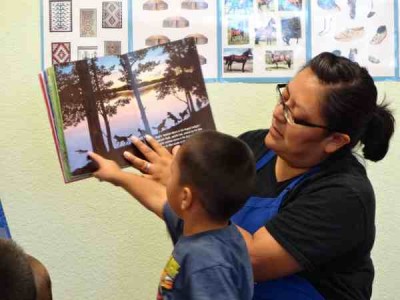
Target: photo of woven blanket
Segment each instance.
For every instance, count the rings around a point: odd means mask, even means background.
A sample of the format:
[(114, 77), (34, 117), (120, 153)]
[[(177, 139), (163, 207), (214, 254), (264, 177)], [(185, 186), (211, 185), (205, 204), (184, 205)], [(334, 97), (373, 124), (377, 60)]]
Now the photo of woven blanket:
[(78, 46), (77, 51), (77, 56), (78, 60), (95, 58), (96, 57), (98, 56), (98, 47), (96, 46)]
[(113, 1), (109, 2), (103, 2), (102, 5), (102, 27), (105, 28), (122, 28), (122, 2), (116, 1)]
[(97, 10), (95, 9), (81, 9), (80, 12), (80, 36), (83, 37), (96, 37), (97, 35)]
[(50, 0), (49, 15), (49, 32), (72, 32), (72, 0), (55, 0), (57, 1)]
[(51, 45), (52, 51), (52, 65), (56, 64), (68, 62), (71, 60), (71, 46), (70, 42), (60, 42), (56, 43), (52, 43)]
[(121, 41), (105, 41), (104, 44), (104, 55), (120, 55), (121, 53)]

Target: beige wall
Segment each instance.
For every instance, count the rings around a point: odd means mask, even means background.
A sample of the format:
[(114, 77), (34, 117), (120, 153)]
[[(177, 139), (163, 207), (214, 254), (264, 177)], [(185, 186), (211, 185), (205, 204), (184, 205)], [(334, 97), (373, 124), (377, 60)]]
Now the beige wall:
[[(154, 299), (159, 273), (172, 249), (163, 224), (137, 204), (128, 194), (113, 186), (90, 179), (66, 185), (63, 182), (37, 77), (40, 70), (39, 1), (26, 0), (14, 1), (2, 1), (0, 12), (0, 55), (2, 59), (0, 81), (0, 194), (13, 236), (27, 251), (42, 260), (50, 270), (54, 286), (55, 300), (115, 299), (122, 300)], [(399, 258), (400, 254), (400, 228), (399, 224), (400, 206), (400, 172), (400, 139), (397, 131), (387, 158), (381, 163), (368, 165), (368, 172), (375, 188), (377, 200), (377, 238), (373, 254), (377, 271), (374, 289), (374, 299), (398, 299), (400, 292)], [(234, 135), (249, 129), (265, 127), (269, 125), (275, 98), (273, 86), (264, 84), (210, 84), (207, 86), (218, 129)], [(393, 102), (393, 106), (398, 112), (400, 105), (400, 83), (378, 83), (380, 92)]]

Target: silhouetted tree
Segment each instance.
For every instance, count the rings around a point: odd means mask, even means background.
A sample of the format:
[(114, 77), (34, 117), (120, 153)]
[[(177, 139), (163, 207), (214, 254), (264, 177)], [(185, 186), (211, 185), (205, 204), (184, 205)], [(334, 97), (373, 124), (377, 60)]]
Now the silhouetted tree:
[(150, 71), (159, 64), (159, 62), (151, 61), (144, 63), (139, 63), (135, 66), (136, 63), (143, 60), (146, 56), (149, 50), (148, 48), (141, 50), (129, 53), (126, 55), (121, 56), (120, 60), (123, 68), (123, 74), (120, 80), (126, 82), (130, 86), (134, 93), (135, 98), (137, 102), (140, 113), (144, 127), (146, 132), (151, 133), (150, 125), (149, 124), (145, 110), (145, 108), (143, 105), (139, 91), (139, 87), (140, 83), (137, 79), (137, 75), (143, 72)]
[(55, 66), (55, 71), (60, 100), (60, 107), (62, 115), (64, 129), (72, 126), (76, 126), (86, 118), (89, 130), (89, 135), (92, 145), (93, 151), (103, 155), (107, 152), (103, 141), (101, 128), (97, 110), (94, 91), (92, 87), (88, 63), (86, 60), (82, 60), (75, 63), (64, 64)]
[(82, 93), (84, 109), (85, 109), (88, 126), (93, 149), (96, 152), (102, 155), (105, 155), (107, 151), (105, 147), (104, 142), (102, 136), (102, 132), (99, 119), (97, 105), (95, 96), (95, 92), (92, 85), (88, 62), (87, 60), (76, 61), (76, 70), (78, 75)]
[[(200, 101), (207, 101), (206, 92), (202, 76), (201, 69), (195, 44), (193, 39), (190, 39), (184, 42), (165, 44), (164, 47), (164, 52), (168, 54), (169, 58), (166, 60), (167, 66), (164, 73), (165, 78), (157, 89), (157, 98), (162, 99), (167, 95), (172, 94), (179, 100), (185, 103), (190, 114), (196, 111), (195, 110), (192, 94), (198, 97)], [(178, 93), (183, 91), (186, 99), (181, 99), (178, 95)]]
[(111, 151), (114, 149), (112, 141), (111, 130), (109, 121), (109, 117), (114, 116), (117, 112), (118, 107), (126, 105), (130, 102), (129, 98), (122, 98), (112, 103), (111, 101), (117, 97), (117, 91), (111, 87), (115, 84), (112, 80), (105, 81), (106, 76), (111, 75), (115, 68), (115, 65), (108, 68), (101, 64), (98, 58), (93, 58), (88, 62), (89, 66), (89, 70), (92, 80), (92, 85), (94, 89), (96, 96), (97, 109), (103, 119), (105, 127), (107, 140), (109, 151)]
[(108, 68), (100, 63), (98, 57), (93, 59), (74, 62), (62, 65), (55, 66), (56, 76), (60, 99), (60, 104), (63, 120), (64, 129), (72, 126), (76, 126), (86, 119), (88, 125), (90, 138), (92, 145), (94, 151), (104, 155), (107, 153), (103, 138), (103, 134), (99, 119), (99, 113), (102, 117), (105, 125), (108, 147), (111, 152), (113, 148), (109, 118), (117, 113), (117, 107), (129, 104), (129, 98), (122, 98), (116, 101), (110, 102), (117, 97), (117, 91), (111, 87), (115, 83), (111, 80), (106, 81), (106, 76), (111, 75), (115, 68), (115, 65)]

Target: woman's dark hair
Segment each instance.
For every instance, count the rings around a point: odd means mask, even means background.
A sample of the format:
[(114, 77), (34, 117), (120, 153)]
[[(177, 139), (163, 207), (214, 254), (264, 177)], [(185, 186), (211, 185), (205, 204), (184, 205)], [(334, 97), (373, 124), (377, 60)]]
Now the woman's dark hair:
[(214, 131), (207, 130), (195, 134), (186, 141), (179, 152), (178, 164), (180, 172), (180, 183), (189, 185), (195, 190), (202, 205), (209, 215), (216, 220), (222, 221), (227, 220), (242, 207), (252, 192), (255, 184), (255, 178), (256, 174), (254, 157), (249, 147), (242, 141), (229, 135)]
[(310, 68), (320, 81), (326, 87), (321, 109), (322, 115), (327, 122), (327, 126), (334, 129), (338, 132), (349, 134), (351, 140), (350, 144), (345, 146), (351, 149), (359, 143), (363, 144), (363, 152), (364, 158), (374, 161), (380, 161), (387, 153), (390, 139), (393, 135), (395, 122), (393, 114), (388, 108), (387, 103), (377, 104), (377, 90), (374, 82), (367, 69), (352, 61), (344, 57), (337, 56), (328, 52), (323, 52), (312, 59), (303, 68)]

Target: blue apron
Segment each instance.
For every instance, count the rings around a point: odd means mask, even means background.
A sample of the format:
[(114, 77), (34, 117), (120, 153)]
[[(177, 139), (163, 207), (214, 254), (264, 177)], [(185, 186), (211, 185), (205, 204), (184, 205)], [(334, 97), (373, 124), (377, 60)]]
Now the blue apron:
[[(231, 219), (234, 223), (253, 234), (267, 223), (272, 217), (276, 215), (286, 194), (292, 189), (302, 180), (318, 170), (318, 166), (310, 170), (302, 175), (291, 181), (289, 185), (275, 198), (250, 197), (243, 208), (234, 215)], [(305, 279), (296, 275), (290, 275), (282, 278), (255, 283), (253, 300), (325, 300), (318, 291)], [(257, 161), (256, 167), (257, 171), (263, 168), (276, 154), (272, 151), (268, 151), (262, 158)]]

